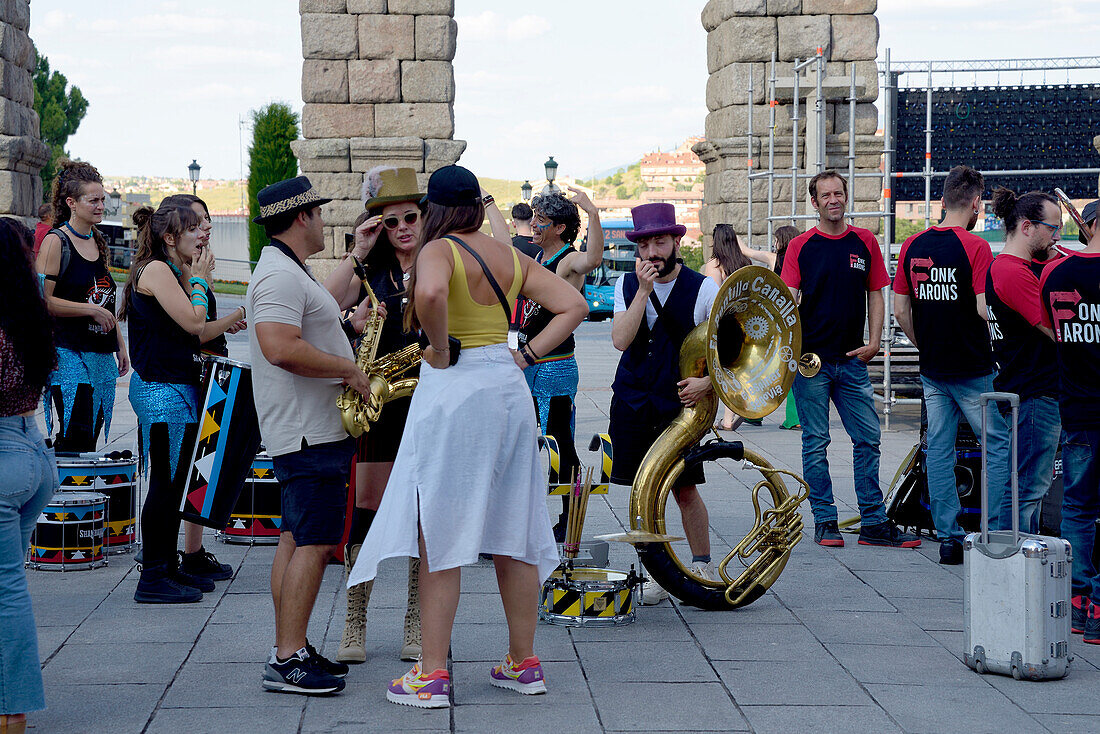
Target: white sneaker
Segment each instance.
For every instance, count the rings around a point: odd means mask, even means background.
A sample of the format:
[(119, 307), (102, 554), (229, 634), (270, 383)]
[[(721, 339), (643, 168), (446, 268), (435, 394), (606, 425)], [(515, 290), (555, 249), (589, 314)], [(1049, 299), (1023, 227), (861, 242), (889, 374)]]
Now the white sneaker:
[(711, 562), (706, 562), (698, 561), (691, 564), (690, 569), (691, 573), (706, 580), (714, 582), (720, 582), (721, 580)]
[(644, 582), (642, 589), (642, 605), (655, 605), (670, 597), (669, 592), (662, 587), (655, 581), (648, 580)]

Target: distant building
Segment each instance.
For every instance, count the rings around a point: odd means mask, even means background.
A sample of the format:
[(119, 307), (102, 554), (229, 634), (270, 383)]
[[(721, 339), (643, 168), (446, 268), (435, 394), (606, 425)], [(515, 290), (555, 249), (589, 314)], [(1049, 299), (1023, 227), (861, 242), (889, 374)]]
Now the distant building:
[(674, 189), (678, 186), (695, 186), (695, 182), (699, 175), (705, 173), (705, 166), (690, 148), (704, 139), (700, 137), (691, 137), (673, 151), (649, 153), (640, 160), (640, 176), (645, 185), (651, 189)]

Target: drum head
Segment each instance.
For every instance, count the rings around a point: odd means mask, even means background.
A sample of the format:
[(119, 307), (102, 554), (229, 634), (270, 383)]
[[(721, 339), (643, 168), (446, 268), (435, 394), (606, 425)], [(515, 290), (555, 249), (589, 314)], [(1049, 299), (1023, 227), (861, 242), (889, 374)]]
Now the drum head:
[(95, 492), (82, 492), (65, 491), (56, 493), (47, 506), (58, 507), (84, 506), (105, 503), (108, 499), (106, 495)]
[(237, 367), (250, 370), (250, 364), (218, 355), (202, 355), (202, 360), (205, 362), (211, 362), (217, 364), (233, 367)]

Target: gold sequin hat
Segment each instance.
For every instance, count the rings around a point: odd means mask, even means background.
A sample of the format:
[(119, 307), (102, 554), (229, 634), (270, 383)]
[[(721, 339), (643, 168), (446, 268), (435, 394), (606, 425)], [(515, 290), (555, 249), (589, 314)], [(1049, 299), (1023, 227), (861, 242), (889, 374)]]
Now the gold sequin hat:
[(313, 188), (307, 176), (300, 176), (272, 184), (262, 189), (257, 195), (259, 207), (259, 215), (253, 219), (254, 223), (262, 225), (279, 215), (329, 203), (331, 199), (321, 197)]

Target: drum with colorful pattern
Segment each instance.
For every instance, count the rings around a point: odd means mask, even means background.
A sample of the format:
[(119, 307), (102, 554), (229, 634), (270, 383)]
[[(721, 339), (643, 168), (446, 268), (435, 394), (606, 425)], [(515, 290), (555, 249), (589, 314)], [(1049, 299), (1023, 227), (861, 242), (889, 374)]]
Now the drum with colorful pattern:
[(104, 541), (105, 551), (109, 554), (130, 553), (137, 544), (138, 491), (135, 478), (137, 471), (137, 459), (127, 451), (89, 455), (71, 456), (59, 455), (56, 460), (61, 492), (96, 492), (106, 495), (108, 499), (106, 526)]
[(43, 510), (32, 533), (27, 564), (37, 570), (86, 570), (107, 564), (104, 552), (105, 523), (107, 515), (107, 495), (94, 492), (66, 492), (58, 492)]
[(275, 477), (272, 458), (265, 453), (260, 453), (254, 459), (247, 479), (226, 525), (218, 534), (219, 540), (228, 543), (255, 545), (260, 544), (278, 544), (281, 528), (281, 487)]

